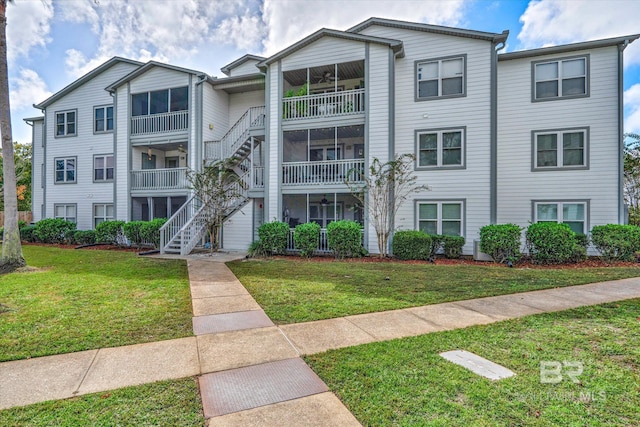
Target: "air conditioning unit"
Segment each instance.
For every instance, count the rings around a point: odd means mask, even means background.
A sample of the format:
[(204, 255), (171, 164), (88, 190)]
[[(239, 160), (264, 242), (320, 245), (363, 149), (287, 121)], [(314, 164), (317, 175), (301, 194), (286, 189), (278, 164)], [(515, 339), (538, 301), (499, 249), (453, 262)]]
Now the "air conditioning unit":
[(480, 241), (478, 240), (474, 240), (473, 249), (473, 259), (476, 261), (493, 261), (493, 258), (489, 255), (480, 251)]

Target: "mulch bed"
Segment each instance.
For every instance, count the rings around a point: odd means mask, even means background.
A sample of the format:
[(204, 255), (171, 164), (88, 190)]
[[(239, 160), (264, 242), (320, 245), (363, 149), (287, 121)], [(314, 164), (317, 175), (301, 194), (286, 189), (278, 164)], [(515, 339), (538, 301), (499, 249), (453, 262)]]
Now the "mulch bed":
[(79, 245), (57, 244), (34, 243), (28, 242), (22, 242), (21, 244), (24, 246), (37, 246), (54, 247), (62, 249), (66, 249), (95, 250), (108, 250), (112, 251), (133, 252), (144, 252), (149, 250), (149, 248), (118, 247), (114, 245), (102, 244), (88, 246), (84, 246), (80, 248)]

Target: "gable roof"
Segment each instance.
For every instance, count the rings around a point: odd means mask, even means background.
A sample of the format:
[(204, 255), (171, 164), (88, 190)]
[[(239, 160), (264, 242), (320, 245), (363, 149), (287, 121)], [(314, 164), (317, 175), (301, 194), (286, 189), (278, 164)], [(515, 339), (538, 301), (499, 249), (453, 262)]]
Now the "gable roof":
[(252, 60), (258, 62), (264, 61), (267, 58), (259, 56), (250, 54), (246, 54), (240, 58), (222, 67), (221, 70), (224, 74), (228, 76), (231, 70), (243, 64), (248, 61)]
[(73, 82), (51, 96), (44, 101), (38, 104), (34, 104), (34, 108), (43, 109), (54, 102), (58, 100), (77, 88), (81, 86), (103, 72), (109, 69), (119, 63), (126, 63), (138, 66), (141, 66), (143, 63), (133, 60), (115, 56), (96, 68)]
[(623, 36), (612, 38), (583, 42), (541, 48), (528, 50), (518, 51), (500, 54), (498, 56), (498, 60), (508, 60), (554, 54), (564, 53), (587, 49), (591, 49), (605, 47), (630, 44), (637, 39), (640, 38), (640, 34), (634, 34), (636, 35)]
[(390, 47), (398, 57), (404, 57), (404, 50), (402, 41), (398, 40), (364, 35), (329, 29), (323, 28), (306, 37), (285, 49), (258, 63), (258, 67), (263, 68), (270, 64), (283, 58), (299, 50), (324, 37), (332, 37), (361, 42), (367, 42), (385, 45)]
[(509, 30), (505, 30), (501, 33), (494, 33), (463, 29), (420, 23), (416, 23), (389, 19), (372, 17), (361, 23), (347, 30), (347, 32), (358, 33), (371, 26), (375, 25), (400, 28), (454, 36), (471, 38), (491, 41), (496, 43), (505, 42), (509, 34)]
[(126, 75), (117, 81), (106, 87), (105, 90), (112, 92), (117, 88), (123, 84), (145, 73), (152, 68), (159, 67), (176, 71), (195, 75), (208, 77), (208, 74), (200, 71), (195, 70), (167, 64), (154, 61), (149, 61), (137, 69)]

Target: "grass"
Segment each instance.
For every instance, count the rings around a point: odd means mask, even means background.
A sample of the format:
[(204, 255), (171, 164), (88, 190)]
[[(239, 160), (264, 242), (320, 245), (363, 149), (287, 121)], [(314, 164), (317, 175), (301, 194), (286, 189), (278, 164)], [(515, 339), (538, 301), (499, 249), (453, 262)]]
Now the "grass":
[(191, 336), (191, 303), (186, 264), (182, 261), (148, 259), (129, 252), (60, 249), (40, 246), (24, 246), (23, 251), (29, 266), (38, 267), (39, 271), (11, 273), (0, 277), (0, 301), (8, 310), (0, 315), (0, 361), (5, 361), (106, 347), (118, 346)]
[(489, 265), (440, 265), (395, 263), (319, 262), (300, 260), (235, 261), (227, 264), (272, 320), (280, 324), (309, 321), (453, 301), (618, 279), (640, 276), (640, 267), (611, 267), (564, 269), (531, 269), (511, 268)]
[[(640, 381), (640, 299), (533, 316), (488, 325), (348, 348), (306, 357), (308, 363), (365, 426), (392, 425), (450, 426), (455, 425), (494, 426), (619, 426), (640, 425), (640, 392), (638, 388)], [(515, 371), (516, 376), (495, 382), (476, 375), (440, 357), (438, 353), (455, 349), (466, 349)], [(540, 383), (540, 365), (542, 361), (581, 362), (584, 369), (576, 384), (565, 375), (560, 384)]]
[(0, 411), (0, 426), (9, 427), (64, 426), (68, 427), (111, 426), (204, 426), (201, 404), (197, 386), (193, 377), (179, 380), (171, 380), (88, 395), (65, 400), (52, 401)]

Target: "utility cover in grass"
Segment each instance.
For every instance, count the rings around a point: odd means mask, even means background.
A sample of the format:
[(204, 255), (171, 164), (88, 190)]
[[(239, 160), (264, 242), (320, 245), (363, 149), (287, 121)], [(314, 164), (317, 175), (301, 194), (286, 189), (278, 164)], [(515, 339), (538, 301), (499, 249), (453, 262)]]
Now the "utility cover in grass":
[(470, 352), (462, 350), (456, 350), (440, 353), (440, 356), (477, 374), (492, 380), (498, 380), (510, 377), (515, 375), (515, 373), (504, 367)]

